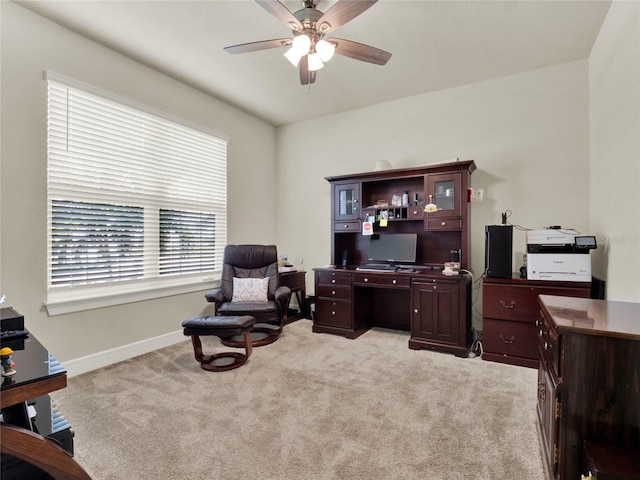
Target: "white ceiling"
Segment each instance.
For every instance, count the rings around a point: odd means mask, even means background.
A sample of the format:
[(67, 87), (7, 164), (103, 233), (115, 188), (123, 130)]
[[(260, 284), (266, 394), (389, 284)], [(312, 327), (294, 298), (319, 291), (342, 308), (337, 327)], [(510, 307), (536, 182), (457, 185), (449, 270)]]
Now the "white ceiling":
[[(371, 45), (393, 54), (386, 66), (373, 65), (337, 55), (318, 73), (317, 81), (309, 88), (300, 85), (297, 70), (283, 57), (286, 47), (236, 55), (223, 52), (224, 46), (290, 36), (290, 29), (252, 0), (158, 1), (138, 0), (60, 1), (14, 0), (19, 4), (149, 66), (278, 126), (410, 96), (587, 58), (609, 7), (610, 0), (457, 1), (381, 0), (355, 19), (337, 29), (330, 35)], [(291, 12), (303, 8), (300, 0), (283, 0)], [(320, 0), (317, 8), (325, 12), (336, 0)]]

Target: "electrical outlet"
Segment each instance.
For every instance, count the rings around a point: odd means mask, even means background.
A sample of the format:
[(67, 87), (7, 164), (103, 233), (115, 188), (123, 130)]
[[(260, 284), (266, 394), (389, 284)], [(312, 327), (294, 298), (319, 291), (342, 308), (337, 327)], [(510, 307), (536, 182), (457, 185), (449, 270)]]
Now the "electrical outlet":
[(472, 188), (471, 191), (471, 196), (470, 198), (471, 202), (481, 202), (483, 198), (484, 189), (476, 189)]

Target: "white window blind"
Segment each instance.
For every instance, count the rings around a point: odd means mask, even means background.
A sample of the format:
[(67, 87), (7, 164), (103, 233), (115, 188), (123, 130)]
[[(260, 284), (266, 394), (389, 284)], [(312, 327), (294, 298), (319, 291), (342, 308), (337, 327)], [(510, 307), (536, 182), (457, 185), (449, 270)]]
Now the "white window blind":
[(127, 101), (48, 73), (46, 78), (48, 83), (48, 296), (46, 304), (50, 314), (93, 308), (109, 297), (128, 302), (132, 293), (156, 291), (156, 297), (172, 287), (180, 287), (185, 291), (205, 288), (202, 283), (219, 277), (226, 238), (226, 165), (227, 141)]

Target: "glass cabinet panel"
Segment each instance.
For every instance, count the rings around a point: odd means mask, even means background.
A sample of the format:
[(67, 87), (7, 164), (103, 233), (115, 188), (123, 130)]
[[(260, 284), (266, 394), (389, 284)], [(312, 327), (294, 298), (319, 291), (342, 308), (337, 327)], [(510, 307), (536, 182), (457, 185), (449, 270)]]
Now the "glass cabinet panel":
[(439, 210), (447, 210), (451, 211), (455, 209), (455, 204), (454, 199), (456, 194), (458, 193), (455, 188), (455, 183), (453, 179), (447, 179), (434, 182), (434, 202), (437, 206)]
[(354, 209), (354, 193), (353, 189), (341, 189), (339, 192), (339, 214), (340, 216), (353, 214)]
[(360, 187), (360, 183), (352, 183), (348, 184), (340, 184), (334, 185), (334, 220), (340, 221), (358, 219), (359, 217), (359, 207)]

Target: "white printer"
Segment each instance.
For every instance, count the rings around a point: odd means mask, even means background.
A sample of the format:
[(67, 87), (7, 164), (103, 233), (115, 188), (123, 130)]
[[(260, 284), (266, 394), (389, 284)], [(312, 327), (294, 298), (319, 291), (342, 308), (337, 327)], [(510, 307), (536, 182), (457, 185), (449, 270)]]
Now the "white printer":
[(585, 236), (576, 231), (558, 228), (539, 230), (530, 230), (526, 232), (527, 250), (527, 280), (540, 280), (592, 282), (590, 250), (597, 248), (595, 236)]

